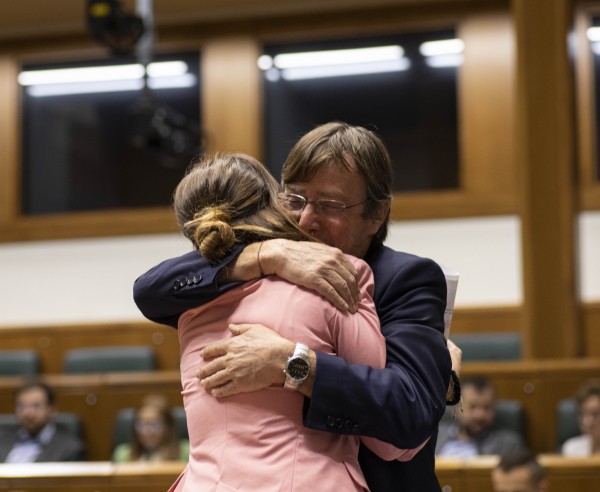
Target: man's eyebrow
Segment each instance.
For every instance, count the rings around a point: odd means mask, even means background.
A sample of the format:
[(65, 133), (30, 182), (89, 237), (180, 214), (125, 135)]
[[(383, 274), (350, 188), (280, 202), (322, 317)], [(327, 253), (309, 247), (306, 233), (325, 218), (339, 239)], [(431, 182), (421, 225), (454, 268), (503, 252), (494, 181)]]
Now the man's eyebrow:
[[(318, 198), (325, 199), (340, 200), (342, 195), (336, 191), (329, 191), (325, 190), (318, 193)], [(287, 191), (297, 194), (304, 195), (305, 190), (302, 186), (292, 184), (288, 184), (286, 187)]]

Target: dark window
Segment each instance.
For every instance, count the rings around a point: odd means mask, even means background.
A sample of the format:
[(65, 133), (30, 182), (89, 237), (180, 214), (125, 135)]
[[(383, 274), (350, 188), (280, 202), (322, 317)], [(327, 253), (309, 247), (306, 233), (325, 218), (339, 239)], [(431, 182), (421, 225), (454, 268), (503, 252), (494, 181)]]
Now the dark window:
[[(591, 46), (593, 54), (594, 78), (595, 110), (595, 133), (596, 155), (595, 171), (594, 173), (596, 181), (600, 181), (600, 41), (591, 41)], [(600, 17), (594, 17), (592, 20), (592, 26), (595, 27), (600, 28)]]
[[(38, 91), (45, 87), (22, 86), (23, 121), (22, 212), (31, 215), (52, 213), (160, 206), (168, 206), (174, 189), (191, 160), (200, 150), (199, 53), (178, 53), (154, 57), (154, 62), (178, 60), (187, 63), (187, 72), (182, 78), (169, 79), (170, 88), (144, 88), (143, 78), (137, 81), (139, 89), (113, 92), (75, 93), (40, 96)], [(22, 67), (23, 72), (42, 70), (136, 63), (132, 60), (111, 59), (100, 62), (29, 65)]]
[(400, 44), (411, 66), (401, 71), (295, 80), (286, 80), (275, 70), (266, 70), (264, 74), (266, 161), (275, 176), (279, 176), (281, 168), (293, 143), (303, 134), (317, 125), (336, 119), (375, 130), (384, 140), (390, 151), (394, 165), (394, 190), (399, 192), (453, 189), (459, 187), (457, 92), (457, 78), (458, 66), (431, 67), (419, 49), (423, 42), (456, 38), (454, 29), (422, 33), (409, 33), (390, 37), (265, 46), (264, 54), (272, 57), (281, 53), (357, 48)]

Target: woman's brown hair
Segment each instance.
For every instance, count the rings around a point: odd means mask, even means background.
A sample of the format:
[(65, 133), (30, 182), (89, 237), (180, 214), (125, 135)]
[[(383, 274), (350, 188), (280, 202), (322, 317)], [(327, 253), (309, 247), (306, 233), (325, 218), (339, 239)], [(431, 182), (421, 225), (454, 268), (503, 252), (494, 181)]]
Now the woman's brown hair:
[(142, 405), (136, 410), (136, 417), (133, 422), (131, 446), (130, 449), (130, 461), (139, 461), (147, 452), (140, 440), (136, 427), (137, 417), (142, 409), (148, 407), (152, 407), (156, 409), (164, 426), (164, 433), (159, 448), (153, 451), (159, 458), (166, 461), (175, 461), (180, 459), (180, 446), (176, 422), (166, 399), (158, 395), (150, 395), (144, 399)]
[(240, 243), (246, 244), (273, 238), (282, 238), (296, 240), (315, 240), (300, 229), (296, 223), (288, 217), (285, 210), (278, 202), (279, 185), (262, 164), (250, 156), (243, 154), (221, 154), (210, 157), (203, 157), (195, 162), (175, 190), (173, 204), (178, 223), (184, 235), (189, 239), (205, 258), (212, 262), (218, 262), (231, 252), (235, 244)]

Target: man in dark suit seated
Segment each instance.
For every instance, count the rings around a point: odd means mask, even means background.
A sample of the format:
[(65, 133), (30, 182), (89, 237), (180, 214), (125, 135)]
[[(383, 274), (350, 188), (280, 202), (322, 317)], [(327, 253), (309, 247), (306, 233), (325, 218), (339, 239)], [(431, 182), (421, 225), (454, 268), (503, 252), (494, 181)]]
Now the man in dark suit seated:
[(0, 435), (0, 462), (13, 463), (44, 462), (78, 461), (85, 460), (85, 448), (83, 442), (75, 437), (61, 430), (53, 422), (54, 408), (54, 394), (51, 388), (42, 382), (29, 382), (17, 389), (15, 398), (16, 410), (15, 410), (19, 426), (9, 430), (4, 430)]
[(495, 390), (490, 380), (481, 376), (473, 376), (463, 380), (461, 384), (462, 400), (462, 411), (456, 413), (456, 420), (440, 423), (436, 452), (441, 457), (467, 459), (480, 455), (500, 454), (518, 450), (523, 447), (523, 439), (518, 433), (510, 429), (498, 427), (495, 423), (495, 409), (496, 401)]

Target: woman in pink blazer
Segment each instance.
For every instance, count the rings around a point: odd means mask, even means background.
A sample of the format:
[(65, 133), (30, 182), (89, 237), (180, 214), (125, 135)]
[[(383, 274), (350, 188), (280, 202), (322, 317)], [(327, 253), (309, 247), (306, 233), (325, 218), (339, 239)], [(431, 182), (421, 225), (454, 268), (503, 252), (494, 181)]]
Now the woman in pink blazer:
[[(195, 373), (202, 364), (201, 349), (208, 344), (231, 335), (228, 325), (252, 322), (271, 327), (282, 335), (321, 352), (340, 355), (350, 362), (381, 368), (385, 363), (385, 344), (373, 302), (373, 275), (366, 262), (349, 256), (359, 273), (360, 302), (356, 313), (343, 313), (315, 293), (272, 276), (239, 285), (209, 303), (187, 311), (180, 317), (178, 325), (181, 356), (181, 376), (190, 442), (189, 464), (170, 490), (175, 491), (307, 491), (324, 490), (362, 491), (369, 490), (358, 463), (358, 449), (360, 440), (385, 460), (409, 460), (425, 443), (413, 450), (401, 450), (375, 439), (316, 431), (303, 426), (303, 395), (292, 389), (278, 387), (216, 399), (201, 387)], [(181, 181), (175, 192), (174, 207), (181, 230), (207, 260), (217, 262), (232, 252), (235, 246), (278, 237), (300, 240), (312, 240), (286, 215), (285, 210), (278, 202), (278, 185), (262, 164), (249, 156), (233, 154), (200, 160)], [(344, 426), (351, 422), (338, 419), (337, 425)]]

